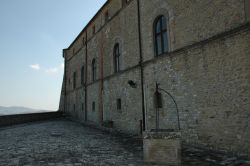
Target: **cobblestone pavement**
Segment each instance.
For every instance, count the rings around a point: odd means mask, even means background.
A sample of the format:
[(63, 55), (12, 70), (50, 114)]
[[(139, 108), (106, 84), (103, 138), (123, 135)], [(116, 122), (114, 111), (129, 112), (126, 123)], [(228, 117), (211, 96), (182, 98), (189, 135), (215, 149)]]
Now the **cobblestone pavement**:
[[(115, 134), (109, 134), (99, 130), (90, 128), (74, 122), (69, 121), (62, 119), (57, 120), (40, 122), (10, 127), (0, 128), (0, 166), (17, 165), (24, 166), (38, 165), (59, 166), (79, 166), (83, 165), (90, 166), (95, 165), (99, 166), (106, 165), (114, 165), (120, 166), (124, 165), (133, 166), (148, 166), (153, 164), (144, 163), (142, 159), (142, 145), (140, 139), (131, 138), (130, 136)], [(246, 160), (242, 160), (232, 157), (228, 157), (215, 155), (196, 149), (188, 148), (183, 153), (183, 166), (214, 166), (218, 165), (243, 166), (249, 166), (250, 162)]]

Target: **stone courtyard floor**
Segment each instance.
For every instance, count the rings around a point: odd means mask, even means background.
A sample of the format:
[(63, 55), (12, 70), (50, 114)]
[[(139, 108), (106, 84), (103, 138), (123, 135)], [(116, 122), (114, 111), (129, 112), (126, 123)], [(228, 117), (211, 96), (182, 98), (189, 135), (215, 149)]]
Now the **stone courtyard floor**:
[[(127, 135), (115, 134), (116, 133), (110, 134), (99, 130), (84, 126), (80, 124), (63, 119), (56, 120), (39, 122), (0, 128), (0, 166), (24, 166), (22, 165), (33, 166), (39, 165), (43, 166), (76, 166), (109, 165), (120, 166), (124, 165), (133, 166), (149, 166), (154, 164), (144, 163), (142, 157), (142, 144), (141, 140)], [(250, 166), (250, 161), (245, 160), (232, 157), (227, 157), (223, 155), (215, 154), (192, 148), (185, 148), (183, 152), (182, 163), (183, 166), (215, 166), (219, 165), (238, 166)]]

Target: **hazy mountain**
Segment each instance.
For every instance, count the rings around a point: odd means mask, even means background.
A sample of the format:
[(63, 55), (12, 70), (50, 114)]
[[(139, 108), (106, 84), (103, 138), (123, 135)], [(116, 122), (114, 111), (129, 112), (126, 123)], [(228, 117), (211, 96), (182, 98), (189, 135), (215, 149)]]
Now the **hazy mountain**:
[(47, 112), (53, 112), (49, 110), (39, 110), (23, 107), (15, 107), (17, 106), (11, 107), (6, 107), (0, 106), (0, 117), (1, 115), (5, 115), (20, 114), (32, 113)]

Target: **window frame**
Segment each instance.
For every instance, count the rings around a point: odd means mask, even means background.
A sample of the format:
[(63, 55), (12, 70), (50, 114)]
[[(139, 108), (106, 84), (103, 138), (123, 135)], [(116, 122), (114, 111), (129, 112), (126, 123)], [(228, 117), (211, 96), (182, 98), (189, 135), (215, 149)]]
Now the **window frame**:
[[(156, 57), (169, 52), (169, 42), (168, 25), (168, 20), (166, 16), (164, 15), (160, 15), (156, 17), (154, 21), (153, 27), (154, 45), (154, 53)], [(158, 22), (160, 25), (160, 29), (158, 32), (158, 26), (157, 28)], [(164, 41), (167, 42), (165, 47), (164, 42)], [(160, 46), (161, 50), (158, 50), (160, 44), (161, 48)], [(163, 25), (164, 21), (166, 24), (167, 25)], [(159, 43), (158, 38), (160, 38), (160, 42)], [(164, 38), (164, 34), (165, 36), (167, 38)], [(166, 20), (163, 20), (164, 19)]]
[(114, 47), (113, 54), (113, 59), (114, 69), (114, 73), (117, 73), (121, 71), (121, 66), (120, 68), (121, 64), (120, 59), (121, 58), (120, 47), (119, 43), (116, 43)]

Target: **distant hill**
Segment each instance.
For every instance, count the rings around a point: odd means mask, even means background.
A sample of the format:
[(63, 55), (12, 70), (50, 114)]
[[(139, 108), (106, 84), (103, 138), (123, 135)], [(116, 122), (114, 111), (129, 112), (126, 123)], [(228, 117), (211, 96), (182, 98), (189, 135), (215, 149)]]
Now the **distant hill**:
[(0, 106), (0, 116), (5, 115), (21, 114), (31, 113), (35, 113), (48, 112), (54, 112), (50, 110), (39, 110), (23, 107), (6, 107)]

